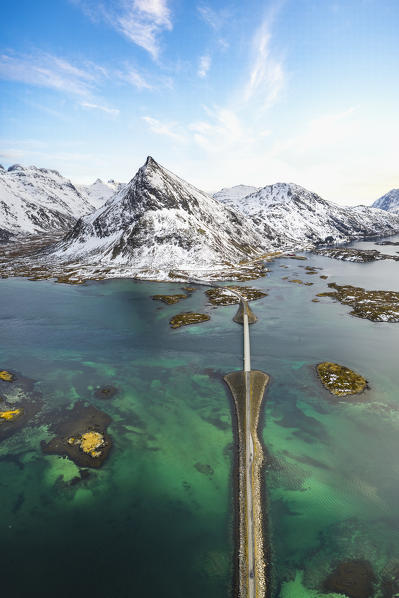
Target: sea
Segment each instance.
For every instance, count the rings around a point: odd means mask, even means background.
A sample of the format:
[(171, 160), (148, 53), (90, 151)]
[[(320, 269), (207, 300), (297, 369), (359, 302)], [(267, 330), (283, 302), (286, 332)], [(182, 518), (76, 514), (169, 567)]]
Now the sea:
[[(9, 277), (0, 281), (0, 367), (33, 380), (43, 402), (40, 413), (22, 429), (0, 443), (0, 530), (1, 596), (7, 598), (93, 596), (100, 598), (231, 598), (234, 574), (234, 449), (232, 401), (222, 376), (242, 367), (242, 327), (232, 321), (238, 306), (213, 307), (207, 300), (204, 286), (193, 285), (197, 290), (178, 304), (168, 305), (152, 300), (152, 295), (181, 293), (183, 284), (112, 280), (71, 285)], [(375, 574), (374, 598), (387, 598), (387, 584), (399, 569), (399, 323), (377, 323), (351, 316), (350, 308), (327, 298), (311, 301), (331, 283), (399, 291), (399, 263), (391, 260), (368, 263), (344, 262), (305, 252), (306, 262), (282, 257), (269, 264), (268, 276), (249, 283), (268, 294), (251, 305), (259, 321), (251, 327), (252, 367), (269, 373), (271, 380), (265, 398), (259, 433), (265, 448), (264, 505), (269, 598), (313, 598), (338, 595), (323, 593), (324, 581), (339, 563), (352, 560), (369, 561)], [(79, 474), (79, 467), (65, 457), (42, 454), (41, 443), (54, 437), (53, 427), (80, 400), (110, 414), (113, 447), (106, 462), (78, 484), (70, 484)], [(321, 361), (339, 362), (366, 377), (369, 387), (358, 399), (336, 399), (320, 384), (315, 367)], [(184, 310), (210, 314), (209, 322), (171, 330), (169, 319)], [(95, 390), (105, 385), (115, 386), (119, 392), (111, 399), (96, 399)], [(369, 241), (353, 243), (353, 247), (393, 252), (399, 247), (380, 247)], [(316, 274), (308, 275), (305, 266), (320, 268)], [(288, 281), (312, 282), (311, 287)]]

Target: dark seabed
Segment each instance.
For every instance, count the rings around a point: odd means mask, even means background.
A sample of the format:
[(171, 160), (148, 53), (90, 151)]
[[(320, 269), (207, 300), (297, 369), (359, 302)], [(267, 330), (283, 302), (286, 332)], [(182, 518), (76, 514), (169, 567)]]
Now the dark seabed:
[[(36, 389), (42, 393), (43, 406), (31, 424), (0, 443), (2, 595), (8, 598), (82, 596), (89, 592), (101, 598), (159, 597), (227, 597), (231, 595), (233, 547), (232, 434), (230, 399), (220, 376), (241, 366), (241, 328), (231, 321), (237, 307), (209, 307), (202, 287), (181, 303), (169, 306), (151, 300), (151, 294), (181, 293), (181, 285), (112, 281), (73, 286), (16, 279), (0, 280), (0, 369), (11, 369), (37, 381)], [(374, 323), (349, 316), (349, 308), (324, 297), (316, 304), (310, 300), (332, 281), (368, 287), (399, 290), (399, 262), (354, 264), (311, 255), (306, 262), (278, 258), (271, 266), (271, 275), (253, 284), (269, 291), (269, 296), (252, 304), (259, 321), (252, 328), (252, 366), (272, 375), (265, 410), (263, 437), (267, 451), (266, 477), (270, 543), (273, 562), (272, 595), (276, 598), (318, 598), (324, 579), (341, 560), (361, 559), (370, 561), (376, 577), (375, 598), (387, 598), (386, 589), (399, 569), (399, 462), (397, 458), (399, 423), (399, 324)], [(100, 470), (90, 470), (90, 478), (73, 485), (69, 482), (79, 474), (79, 468), (67, 459), (41, 454), (40, 441), (53, 437), (48, 426), (80, 399), (108, 413), (113, 421), (109, 429), (114, 445), (109, 458)], [(336, 361), (365, 375), (370, 386), (360, 401), (334, 400), (316, 378), (314, 367), (319, 361)], [(212, 320), (200, 325), (171, 330), (167, 322), (172, 315), (187, 310), (208, 312)], [(113, 384), (120, 392), (111, 399), (94, 398), (96, 387)], [(282, 280), (283, 275), (315, 283), (311, 287)], [(317, 275), (308, 275), (302, 266), (323, 267)]]

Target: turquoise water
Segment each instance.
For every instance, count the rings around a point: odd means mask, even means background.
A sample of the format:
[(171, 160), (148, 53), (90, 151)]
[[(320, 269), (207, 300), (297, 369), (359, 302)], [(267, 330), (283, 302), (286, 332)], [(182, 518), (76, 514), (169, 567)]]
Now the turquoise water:
[[(208, 307), (202, 287), (178, 305), (167, 306), (149, 299), (152, 294), (180, 292), (180, 285), (123, 281), (111, 281), (74, 286), (15, 279), (0, 280), (0, 368), (15, 370), (36, 381), (45, 403), (35, 422), (0, 444), (2, 590), (8, 598), (31, 596), (33, 587), (42, 597), (80, 595), (90, 591), (100, 597), (160, 596), (167, 597), (230, 597), (233, 559), (232, 432), (230, 400), (220, 376), (241, 366), (241, 328), (232, 322), (236, 307)], [(331, 281), (392, 290), (398, 283), (399, 263), (352, 264), (310, 255), (308, 261), (275, 260), (269, 276), (253, 283), (270, 294), (252, 305), (260, 320), (251, 329), (252, 365), (271, 374), (262, 434), (268, 452), (266, 470), (268, 526), (273, 563), (271, 593), (276, 598), (314, 598), (320, 595), (320, 585), (337, 560), (367, 558), (373, 565), (379, 583), (399, 559), (399, 463), (397, 459), (399, 415), (397, 352), (399, 344), (399, 324), (374, 323), (348, 316), (349, 308), (324, 298), (317, 304), (310, 300)], [(110, 430), (114, 445), (108, 461), (86, 481), (71, 487), (68, 483), (79, 471), (69, 460), (41, 454), (40, 441), (53, 437), (49, 425), (80, 399), (112, 415)], [(360, 372), (368, 379), (370, 387), (361, 403), (334, 402), (315, 377), (314, 364), (324, 360), (338, 361)], [(196, 309), (210, 313), (210, 322), (172, 331), (167, 321), (176, 312)], [(94, 388), (105, 384), (117, 386), (120, 393), (109, 401), (94, 399)], [(305, 265), (321, 266), (328, 280), (304, 273)], [(282, 280), (285, 276), (315, 282), (309, 288)]]

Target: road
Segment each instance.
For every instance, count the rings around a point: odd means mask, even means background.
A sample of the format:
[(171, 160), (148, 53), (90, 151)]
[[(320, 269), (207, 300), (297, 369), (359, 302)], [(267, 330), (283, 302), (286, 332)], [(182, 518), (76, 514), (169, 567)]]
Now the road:
[(247, 561), (248, 567), (248, 598), (256, 598), (256, 582), (255, 551), (254, 525), (253, 510), (252, 481), (253, 477), (253, 464), (254, 446), (251, 431), (252, 427), (251, 423), (251, 390), (250, 375), (251, 369), (250, 352), (249, 329), (247, 310), (247, 302), (242, 299), (244, 314), (243, 318), (244, 338), (244, 362), (246, 401), (245, 433), (246, 443), (246, 487), (247, 537), (248, 557)]
[(246, 472), (246, 517), (247, 539), (247, 562), (248, 598), (256, 598), (256, 578), (255, 555), (255, 543), (252, 488), (253, 472), (254, 445), (251, 430), (252, 430), (251, 405), (251, 364), (250, 347), (249, 326), (247, 310), (248, 304), (238, 292), (230, 290), (240, 299), (243, 309), (244, 354), (245, 392), (246, 397), (245, 404), (245, 411), (246, 415), (245, 420)]
[[(250, 343), (248, 313), (247, 314), (248, 303), (239, 292), (232, 289), (227, 289), (238, 298), (242, 305), (243, 311), (243, 325), (244, 353), (243, 357), (245, 380), (245, 441), (246, 501), (246, 525), (247, 547), (247, 581), (248, 585), (247, 598), (256, 598), (257, 593), (256, 591), (257, 585), (255, 559), (255, 540), (253, 508), (253, 486), (254, 444), (252, 434), (251, 388), (251, 366)], [(211, 286), (218, 288), (223, 288), (211, 283), (207, 283)]]

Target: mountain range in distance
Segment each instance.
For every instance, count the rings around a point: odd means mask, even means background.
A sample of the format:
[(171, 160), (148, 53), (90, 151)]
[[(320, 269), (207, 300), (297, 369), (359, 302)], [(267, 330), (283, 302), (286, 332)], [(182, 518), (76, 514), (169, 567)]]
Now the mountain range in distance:
[(38, 234), (67, 230), (72, 227), (81, 216), (91, 212), (99, 207), (120, 189), (123, 185), (114, 181), (104, 183), (99, 179), (91, 185), (75, 185), (68, 179), (62, 176), (58, 171), (34, 166), (24, 167), (16, 163), (6, 171), (0, 164), (0, 230), (11, 235), (17, 235), (21, 233)]
[(0, 239), (9, 240), (12, 234), (16, 240), (22, 233), (37, 234), (65, 231), (64, 238), (34, 259), (51, 269), (74, 268), (86, 277), (95, 270), (105, 272), (107, 277), (126, 275), (138, 278), (172, 280), (182, 273), (187, 277), (195, 272), (203, 278), (211, 277), (223, 279), (244, 271), (248, 262), (258, 259), (266, 252), (291, 249), (310, 249), (321, 244), (342, 243), (359, 238), (399, 233), (399, 190), (394, 190), (376, 201), (372, 206), (343, 207), (324, 200), (315, 193), (293, 183), (278, 183), (261, 188), (242, 185), (223, 189), (212, 196), (196, 188), (149, 157), (127, 185), (111, 181), (104, 183), (98, 178), (91, 186), (76, 185), (53, 170), (15, 165), (6, 171), (0, 167)]

